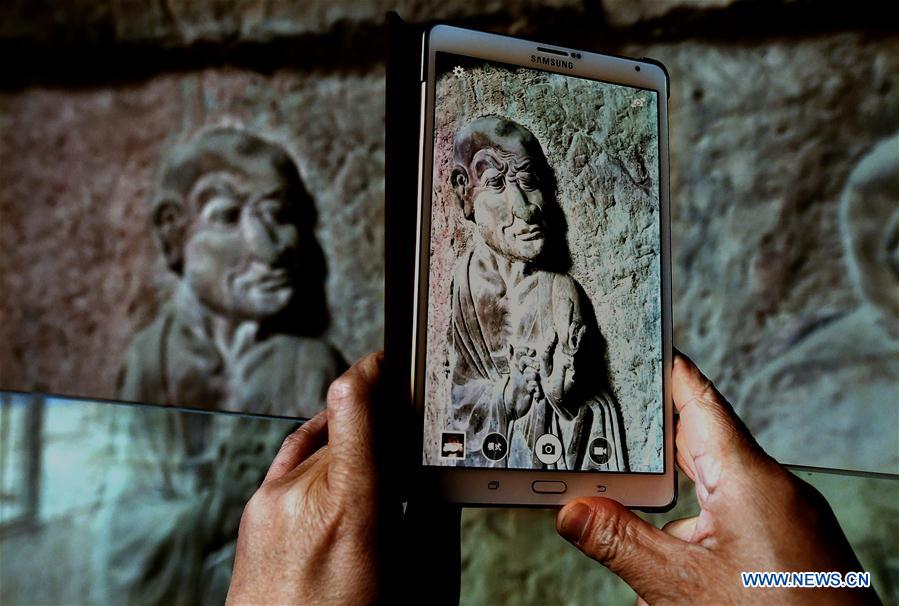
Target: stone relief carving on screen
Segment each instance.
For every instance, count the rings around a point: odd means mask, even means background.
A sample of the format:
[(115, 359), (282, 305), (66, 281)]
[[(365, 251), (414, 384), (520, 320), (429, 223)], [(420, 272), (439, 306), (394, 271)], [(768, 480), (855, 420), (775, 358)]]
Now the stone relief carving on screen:
[[(451, 184), (464, 218), (476, 224), (473, 244), (456, 263), (453, 277), (450, 331), (451, 407), (448, 429), (466, 431), (470, 464), (496, 465), (481, 454), (482, 441), (491, 433), (499, 433), (508, 439), (508, 459), (498, 463), (512, 467), (544, 467), (537, 453), (537, 440), (546, 433), (558, 437), (563, 455), (549, 466), (560, 469), (588, 469), (627, 470), (627, 455), (618, 405), (608, 386), (600, 334), (579, 284), (564, 270), (569, 262), (564, 240), (564, 218), (555, 203), (554, 175), (535, 136), (520, 124), (501, 116), (487, 116), (468, 123), (454, 138)], [(595, 439), (605, 439), (610, 456), (598, 463), (588, 456), (588, 448)]]

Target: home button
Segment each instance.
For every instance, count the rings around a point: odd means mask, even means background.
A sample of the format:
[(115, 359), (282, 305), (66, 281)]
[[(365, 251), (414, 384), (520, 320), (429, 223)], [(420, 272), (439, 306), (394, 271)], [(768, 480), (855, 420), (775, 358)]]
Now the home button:
[(532, 489), (535, 493), (546, 494), (561, 494), (567, 491), (567, 485), (561, 481), (534, 481), (532, 485)]

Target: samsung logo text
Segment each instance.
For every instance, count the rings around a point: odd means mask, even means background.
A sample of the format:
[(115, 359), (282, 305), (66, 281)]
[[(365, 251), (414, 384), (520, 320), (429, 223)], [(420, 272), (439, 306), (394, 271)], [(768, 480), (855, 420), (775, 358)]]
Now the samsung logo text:
[(531, 62), (552, 67), (560, 67), (569, 69), (573, 69), (574, 65), (572, 61), (566, 61), (553, 58), (542, 57), (535, 55), (531, 55)]

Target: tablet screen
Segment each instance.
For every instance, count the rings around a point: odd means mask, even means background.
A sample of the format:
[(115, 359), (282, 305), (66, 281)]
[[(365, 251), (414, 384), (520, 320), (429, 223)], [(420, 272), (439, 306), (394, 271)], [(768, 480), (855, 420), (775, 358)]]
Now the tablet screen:
[(658, 95), (656, 91), (438, 52), (437, 57), (428, 274), (423, 459), (424, 465), (645, 473), (664, 472), (659, 129)]

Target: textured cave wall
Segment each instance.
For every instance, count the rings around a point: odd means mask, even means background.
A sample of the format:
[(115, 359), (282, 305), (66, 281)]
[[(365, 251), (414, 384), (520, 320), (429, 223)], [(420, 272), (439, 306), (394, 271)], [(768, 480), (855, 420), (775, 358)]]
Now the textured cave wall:
[(3, 111), (12, 124), (4, 144), (9, 152), (0, 166), (0, 179), (6, 185), (0, 199), (3, 270), (0, 274), (0, 290), (17, 295), (1, 299), (5, 346), (0, 353), (0, 375), (5, 388), (114, 399), (116, 376), (132, 334), (147, 324), (170, 293), (175, 279), (165, 266), (150, 229), (149, 213), (158, 164), (173, 143), (209, 126), (228, 125), (242, 127), (283, 145), (295, 160), (318, 209), (317, 236), (327, 259), (326, 291), (332, 322), (325, 336), (351, 361), (381, 346), (383, 335), (383, 71), (376, 68), (368, 74), (336, 73), (321, 77), (286, 70), (267, 75), (232, 69), (211, 69), (183, 74), (163, 74), (129, 86), (106, 85), (77, 92), (37, 86), (3, 97)]
[[(0, 379), (11, 388), (110, 395), (122, 352), (132, 331), (147, 322), (171, 285), (147, 229), (146, 204), (159, 160), (169, 143), (206, 125), (225, 123), (244, 125), (284, 144), (298, 162), (320, 212), (318, 232), (328, 263), (327, 293), (333, 319), (327, 336), (349, 361), (382, 343), (383, 21), (380, 3), (132, 3), (78, 2), (40, 13), (27, 1), (0, 6), (0, 44), (12, 61), (0, 94), (0, 155), (0, 288), (11, 295), (0, 300)], [(876, 3), (852, 7), (772, 2), (765, 12), (741, 2), (520, 2), (486, 4), (410, 2), (397, 7), (413, 18), (452, 18), (471, 25), (634, 56), (650, 55), (664, 62), (673, 76), (670, 123), (674, 325), (676, 346), (696, 359), (745, 415), (748, 385), (767, 380), (768, 367), (820, 327), (865, 305), (848, 278), (850, 267), (839, 235), (838, 200), (848, 174), (867, 150), (899, 130), (899, 38), (885, 27)], [(777, 435), (777, 423), (746, 417), (775, 456), (793, 462), (895, 471), (897, 452), (849, 456), (862, 429), (833, 442), (832, 458), (810, 460), (803, 448)], [(822, 398), (811, 380), (797, 413), (812, 420), (833, 398)], [(847, 372), (838, 398), (867, 377), (861, 372)], [(883, 400), (898, 395), (888, 376), (875, 393)], [(870, 426), (882, 432), (897, 431), (887, 423)], [(776, 407), (779, 403), (761, 402), (750, 407)]]
[[(899, 373), (899, 341), (879, 324), (894, 325), (897, 319), (873, 310), (863, 332), (845, 319), (872, 306), (849, 280), (855, 261), (848, 256), (841, 232), (853, 228), (840, 217), (839, 204), (850, 173), (867, 152), (899, 131), (899, 38), (880, 39), (856, 32), (725, 45), (694, 42), (656, 44), (628, 50), (654, 56), (666, 64), (673, 80), (670, 113), (674, 345), (694, 358), (733, 404), (763, 445), (780, 461), (804, 465), (899, 472)], [(817, 349), (833, 352), (816, 360), (817, 369), (783, 368), (797, 388), (788, 393), (777, 389), (771, 374), (811, 339), (826, 334)], [(843, 403), (848, 406), (828, 424), (821, 419)], [(882, 288), (896, 293), (895, 282), (883, 281)], [(778, 422), (789, 413), (792, 424)]]
[[(26, 388), (109, 391), (130, 332), (148, 320), (171, 284), (146, 225), (146, 205), (159, 159), (171, 141), (207, 124), (242, 123), (288, 146), (320, 210), (317, 232), (329, 264), (327, 291), (333, 323), (328, 336), (349, 360), (380, 345), (382, 337), (383, 80), (384, 2), (222, 0), (151, 2), (72, 1), (49, 7), (27, 0), (0, 2), (0, 50), (7, 60), (0, 86), (0, 338), (0, 378)], [(670, 128), (675, 346), (692, 356), (717, 383), (777, 458), (814, 465), (805, 443), (779, 427), (754, 425), (753, 409), (774, 409), (782, 403), (765, 400), (748, 408), (746, 391), (810, 336), (830, 327), (847, 356), (865, 353), (851, 326), (838, 321), (869, 305), (848, 279), (851, 263), (842, 244), (839, 199), (849, 173), (872, 147), (899, 131), (899, 35), (886, 3), (765, 0), (586, 0), (459, 2), (405, 0), (396, 7), (413, 19), (449, 18), (464, 24), (584, 48), (660, 59), (671, 72)], [(554, 536), (550, 512), (467, 510), (463, 520), (463, 603), (633, 603), (634, 596), (618, 580)], [(897, 482), (821, 475), (821, 485), (885, 603), (899, 603), (895, 547)], [(17, 555), (16, 569), (0, 566), (0, 602), (73, 602), (91, 580), (78, 557), (92, 535), (80, 526), (65, 533), (3, 537), (0, 550)], [(792, 407), (812, 428), (828, 401), (821, 396), (835, 386), (843, 396), (870, 385), (882, 399), (895, 398), (896, 382), (872, 365), (823, 377), (795, 374), (808, 395)], [(895, 472), (888, 459), (899, 451), (899, 428), (874, 417), (857, 435), (822, 436), (839, 467), (872, 430), (896, 436), (892, 452), (865, 453), (864, 468)], [(8, 578), (44, 580), (36, 571), (62, 552), (74, 555), (54, 570), (66, 572), (34, 594)], [(880, 360), (885, 367), (896, 359), (896, 344), (882, 331)], [(79, 473), (47, 461), (46, 475)]]
[(438, 80), (433, 179), (436, 202), (431, 218), (431, 265), (429, 281), (428, 366), (427, 414), (434, 415), (433, 435), (428, 436), (436, 462), (441, 430), (447, 427), (441, 402), (449, 401), (449, 376), (442, 362), (448, 358), (447, 336), (451, 313), (451, 283), (456, 262), (474, 244), (474, 225), (463, 217), (450, 185), (453, 137), (462, 127), (480, 116), (494, 115), (506, 116), (530, 130), (539, 141), (556, 180), (555, 199), (563, 214), (565, 233), (549, 233), (549, 238), (564, 238), (571, 263), (569, 273), (585, 291), (606, 346), (607, 361), (585, 361), (578, 372), (608, 365), (609, 381), (621, 409), (631, 470), (660, 471), (662, 442), (660, 310), (658, 300), (660, 281), (658, 183), (658, 133), (655, 95), (637, 95), (645, 102), (637, 107), (632, 89), (602, 85), (586, 80), (485, 66), (468, 68), (462, 78), (448, 73)]

